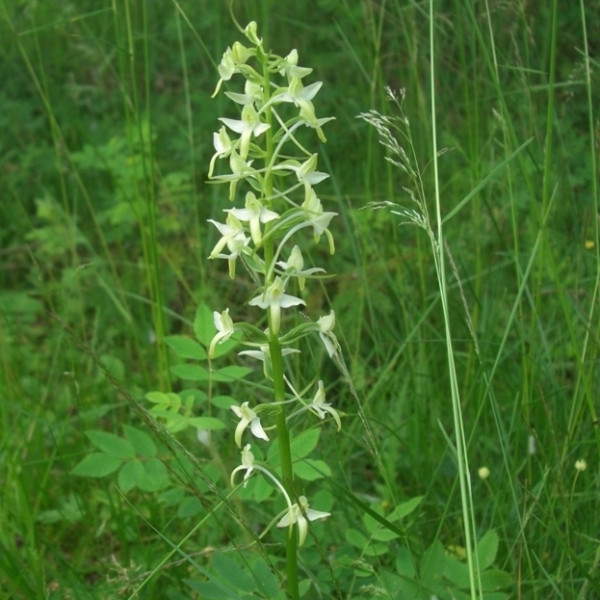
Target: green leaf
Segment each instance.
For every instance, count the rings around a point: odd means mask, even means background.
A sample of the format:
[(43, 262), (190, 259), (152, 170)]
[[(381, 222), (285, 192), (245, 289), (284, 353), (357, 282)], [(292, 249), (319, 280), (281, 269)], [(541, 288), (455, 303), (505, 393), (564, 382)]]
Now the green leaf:
[(441, 582), (445, 571), (446, 560), (444, 548), (440, 542), (436, 540), (425, 552), (422, 558), (420, 568), (420, 578), (424, 586), (430, 588), (434, 592)]
[(165, 342), (175, 353), (178, 356), (185, 359), (206, 360), (207, 358), (207, 353), (204, 347), (194, 340), (184, 336), (175, 335), (165, 337)]
[(161, 408), (172, 407), (177, 411), (181, 404), (181, 400), (177, 394), (173, 393), (165, 393), (158, 391), (154, 391), (146, 393), (145, 398), (151, 402), (160, 406)]
[(96, 430), (88, 431), (85, 433), (94, 446), (105, 453), (115, 457), (121, 460), (126, 460), (135, 457), (135, 451), (132, 444), (128, 441), (114, 434), (108, 432)]
[(178, 517), (183, 518), (190, 517), (194, 517), (202, 513), (203, 509), (204, 511), (202, 504), (198, 498), (194, 496), (189, 496), (184, 498), (179, 507), (177, 513)]
[(244, 592), (252, 593), (255, 588), (254, 581), (244, 571), (239, 564), (221, 552), (217, 552), (212, 555), (212, 561), (214, 570), (218, 574), (231, 585)]
[(389, 545), (382, 543), (376, 543), (370, 542), (368, 546), (364, 550), (364, 555), (372, 557), (379, 556), (389, 553)]
[(371, 532), (372, 538), (375, 540), (382, 542), (388, 542), (395, 539), (401, 537), (396, 533), (388, 529), (379, 526)]
[(255, 562), (251, 566), (250, 571), (256, 580), (257, 592), (263, 592), (261, 597), (270, 600), (285, 599), (286, 595), (282, 590), (276, 577), (261, 557), (257, 557)]
[(225, 424), (220, 419), (211, 417), (196, 417), (188, 419), (189, 425), (200, 429), (209, 430), (217, 430), (225, 428)]
[(173, 374), (182, 379), (190, 381), (209, 381), (209, 373), (207, 369), (198, 365), (186, 364), (181, 364), (170, 367)]
[(145, 458), (151, 458), (156, 456), (157, 448), (153, 440), (148, 434), (141, 430), (132, 426), (125, 425), (123, 427), (126, 439), (130, 442), (134, 449), (136, 454)]
[(320, 479), (324, 477), (330, 477), (332, 474), (331, 470), (325, 462), (319, 459), (304, 459), (294, 465), (294, 473), (300, 478), (306, 481), (312, 481)]
[(213, 380), (219, 382), (230, 382), (237, 381), (246, 377), (253, 370), (247, 367), (234, 365), (230, 365), (225, 367), (215, 370), (213, 374)]
[(72, 470), (72, 474), (87, 477), (95, 477), (97, 478), (104, 477), (112, 473), (118, 469), (122, 462), (119, 458), (103, 453), (92, 453), (87, 456)]
[(206, 305), (200, 305), (196, 312), (193, 325), (194, 332), (197, 338), (203, 346), (208, 347), (213, 338), (216, 333), (216, 328), (214, 324), (213, 312)]
[(212, 398), (212, 404), (217, 407), (223, 409), (230, 409), (231, 405), (236, 404), (236, 400), (230, 396), (220, 395)]
[(144, 476), (137, 484), (142, 491), (153, 492), (161, 490), (171, 485), (167, 470), (163, 463), (158, 458), (153, 458), (143, 464), (144, 468)]
[(297, 460), (306, 457), (317, 445), (321, 431), (321, 428), (314, 428), (301, 433), (292, 440), (291, 445), (292, 460)]
[(241, 332), (237, 332), (228, 340), (217, 344), (214, 351), (214, 358), (218, 358), (222, 356), (226, 355), (231, 352), (231, 350), (237, 346), (242, 336)]
[(135, 487), (143, 478), (145, 474), (142, 463), (136, 460), (135, 460), (124, 463), (118, 474), (117, 481), (120, 488), (121, 488), (125, 494)]
[(457, 587), (463, 589), (468, 589), (470, 585), (469, 567), (464, 563), (451, 556), (446, 555), (445, 560), (445, 577)]
[(185, 494), (185, 490), (181, 488), (170, 488), (159, 494), (158, 497), (159, 501), (163, 503), (168, 507), (174, 506), (179, 504), (182, 500)]
[(184, 582), (194, 590), (200, 593), (200, 597), (204, 600), (239, 600), (239, 595), (233, 591), (226, 588), (221, 582), (217, 582), (213, 580), (205, 582), (195, 581), (197, 580), (184, 579)]
[(357, 530), (352, 528), (348, 528), (345, 532), (345, 537), (346, 541), (357, 548), (359, 548), (361, 551), (365, 549), (369, 543), (368, 538), (363, 534)]
[(401, 546), (396, 550), (395, 555), (396, 560), (395, 563), (397, 574), (408, 579), (415, 579), (416, 573), (414, 559), (411, 553), (407, 547)]
[(388, 517), (387, 517), (389, 521), (395, 521), (404, 518), (413, 512), (420, 504), (424, 497), (425, 496), (417, 496), (397, 506)]
[(477, 545), (477, 550), (479, 557), (479, 561), (480, 569), (482, 570), (486, 569), (492, 565), (495, 559), (497, 553), (499, 541), (497, 533), (494, 529), (490, 529), (486, 533), (479, 541)]
[(497, 569), (489, 569), (481, 573), (481, 582), (483, 590), (487, 592), (491, 591), (495, 591), (512, 586), (514, 583), (514, 578), (507, 572)]

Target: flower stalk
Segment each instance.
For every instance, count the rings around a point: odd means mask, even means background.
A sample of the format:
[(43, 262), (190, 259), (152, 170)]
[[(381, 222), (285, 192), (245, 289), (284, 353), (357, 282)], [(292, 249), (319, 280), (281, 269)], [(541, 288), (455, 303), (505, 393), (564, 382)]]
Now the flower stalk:
[[(221, 236), (208, 258), (227, 260), (230, 278), (235, 279), (239, 261), (257, 288), (247, 305), (265, 311), (260, 319), (267, 326), (264, 331), (250, 323), (235, 321), (228, 308), (215, 314), (216, 333), (210, 345), (209, 354), (214, 355), (216, 346), (227, 340), (237, 331), (242, 333), (241, 343), (249, 347), (239, 354), (262, 361), (265, 376), (273, 389), (272, 399), (246, 399), (231, 408), (238, 420), (234, 436), (235, 444), (241, 449), (244, 436), (251, 435), (261, 444), (277, 442), (280, 460), (278, 475), (267, 465), (256, 465), (248, 444), (242, 446), (242, 464), (232, 472), (232, 484), (237, 473), (245, 470), (244, 481), (261, 472), (283, 496), (287, 508), (276, 526), (289, 528), (286, 538), (286, 583), (288, 596), (294, 600), (299, 597), (298, 572), (298, 549), (306, 540), (310, 521), (328, 517), (330, 513), (311, 508), (294, 473), (291, 445), (293, 434), (290, 428), (291, 416), (297, 422), (300, 415), (332, 420), (338, 430), (341, 426), (340, 414), (325, 399), (325, 389), (320, 377), (313, 401), (303, 399), (293, 388), (288, 393), (284, 357), (290, 354), (302, 356), (297, 344), (303, 337), (316, 334), (322, 341), (326, 354), (333, 359), (339, 358), (339, 345), (333, 331), (336, 319), (333, 313), (288, 329), (290, 309), (307, 305), (303, 299), (293, 294), (295, 288), (301, 295), (307, 282), (326, 272), (322, 267), (305, 267), (301, 246), (319, 243), (324, 236), (331, 254), (336, 249), (329, 225), (336, 213), (325, 211), (314, 187), (329, 176), (317, 170), (318, 154), (309, 150), (296, 138), (301, 128), (312, 130), (321, 142), (326, 142), (322, 126), (332, 119), (316, 117), (313, 100), (321, 87), (321, 81), (305, 85), (303, 81), (313, 70), (298, 65), (298, 53), (293, 49), (285, 58), (265, 51), (255, 23), (251, 22), (242, 32), (251, 45), (247, 47), (237, 41), (226, 50), (218, 69), (220, 77), (214, 95), (235, 78), (244, 80), (243, 92), (224, 91), (228, 98), (238, 106), (239, 118), (221, 117), (222, 126), (213, 136), (215, 152), (209, 164), (209, 181), (228, 185), (230, 202), (244, 202), (226, 210), (225, 222), (210, 220)], [(221, 168), (224, 163), (229, 165), (229, 171)]]

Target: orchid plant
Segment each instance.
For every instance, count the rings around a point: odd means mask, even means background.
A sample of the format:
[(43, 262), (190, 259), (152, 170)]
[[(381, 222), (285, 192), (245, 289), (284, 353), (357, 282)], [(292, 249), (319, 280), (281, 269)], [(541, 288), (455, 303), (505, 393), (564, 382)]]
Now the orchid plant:
[[(235, 207), (225, 209), (224, 221), (209, 220), (221, 236), (208, 258), (227, 260), (229, 276), (234, 280), (241, 262), (256, 290), (247, 304), (264, 312), (256, 318), (267, 326), (264, 330), (251, 323), (236, 320), (228, 308), (214, 314), (216, 333), (209, 347), (209, 359), (219, 346), (239, 330), (246, 349), (239, 354), (259, 361), (273, 389), (273, 399), (253, 405), (248, 400), (231, 407), (237, 421), (233, 440), (241, 451), (241, 463), (231, 474), (232, 486), (238, 473), (243, 472), (243, 486), (254, 474), (263, 474), (283, 496), (286, 507), (276, 525), (289, 530), (286, 546), (288, 596), (298, 598), (297, 549), (305, 541), (310, 521), (328, 517), (330, 513), (310, 508), (307, 498), (296, 491), (290, 444), (290, 422), (303, 415), (332, 420), (339, 431), (341, 427), (340, 413), (326, 400), (324, 383), (317, 377), (317, 388), (310, 399), (297, 392), (285, 373), (284, 357), (299, 354), (298, 341), (312, 333), (319, 336), (329, 357), (339, 360), (340, 349), (334, 332), (335, 316), (333, 311), (314, 320), (285, 319), (291, 309), (307, 306), (305, 300), (297, 295), (303, 292), (307, 280), (322, 276), (326, 270), (321, 267), (306, 267), (301, 247), (307, 240), (317, 245), (324, 236), (331, 254), (336, 250), (329, 225), (336, 213), (324, 209), (314, 187), (329, 176), (317, 170), (318, 154), (307, 150), (297, 137), (302, 128), (313, 130), (321, 143), (326, 141), (322, 128), (332, 118), (317, 118), (313, 101), (323, 83), (303, 83), (313, 69), (300, 66), (298, 52), (293, 49), (285, 58), (266, 51), (254, 21), (241, 30), (250, 44), (235, 43), (225, 51), (218, 69), (220, 78), (213, 96), (219, 93), (224, 83), (237, 79), (244, 82), (242, 92), (223, 92), (240, 110), (240, 118), (221, 118), (222, 127), (213, 135), (215, 152), (210, 162), (208, 178), (213, 183), (229, 184), (228, 197)], [(278, 443), (282, 470), (278, 473), (265, 464), (256, 464), (250, 443), (242, 444), (245, 437), (255, 438), (253, 443)], [(224, 161), (229, 170), (221, 174), (219, 168)]]

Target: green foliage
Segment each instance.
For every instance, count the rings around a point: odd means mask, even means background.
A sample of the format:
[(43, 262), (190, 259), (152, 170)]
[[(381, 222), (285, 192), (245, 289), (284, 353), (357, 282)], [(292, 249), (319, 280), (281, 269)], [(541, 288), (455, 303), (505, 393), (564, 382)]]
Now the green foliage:
[[(299, 488), (333, 518), (315, 523), (299, 556), (302, 598), (464, 598), (464, 549), (448, 396), (447, 358), (432, 259), (420, 230), (402, 225), (386, 211), (363, 210), (388, 201), (409, 209), (408, 177), (388, 161), (373, 132), (355, 116), (372, 108), (387, 116), (398, 116), (384, 89), (407, 88), (404, 104), (427, 199), (434, 199), (428, 76), (431, 61), (436, 61), (436, 119), (441, 151), (438, 164), (446, 231), (449, 304), (473, 488), (475, 525), (484, 534), (476, 545), (484, 598), (600, 598), (597, 539), (600, 517), (597, 498), (599, 443), (595, 397), (599, 382), (597, 300), (599, 267), (597, 141), (598, 83), (592, 33), (600, 15), (597, 3), (495, 3), (434, 2), (437, 55), (429, 56), (429, 22), (420, 3), (325, 0), (310, 3), (234, 2), (233, 12), (241, 23), (259, 20), (269, 49), (296, 47), (323, 83), (318, 110), (337, 118), (327, 126), (328, 145), (319, 147), (320, 167), (329, 172), (322, 197), (339, 214), (329, 275), (301, 296), (311, 308), (295, 324), (303, 328), (331, 301), (349, 378), (311, 341), (306, 350), (316, 364), (310, 368), (286, 356), (294, 382), (324, 378), (330, 400), (344, 413), (342, 433), (320, 426), (292, 437)], [(217, 186), (205, 186), (216, 118), (224, 115), (225, 98), (210, 99), (223, 47), (236, 35), (225, 3), (207, 1), (170, 3), (26, 2), (0, 0), (1, 138), (0, 273), (0, 590), (15, 600), (70, 598), (282, 598), (284, 530), (274, 528), (272, 508), (282, 509), (267, 481), (253, 476), (235, 496), (224, 491), (240, 453), (230, 446), (231, 406), (266, 394), (250, 360), (230, 354), (240, 339), (219, 344), (210, 365), (205, 354), (215, 332), (212, 308), (238, 306), (241, 318), (254, 315), (249, 287), (227, 283), (227, 266), (204, 267), (218, 236), (205, 219), (221, 220), (229, 201)], [(256, 461), (278, 461), (277, 453), (256, 446)], [(305, 254), (306, 267), (322, 263), (322, 247)], [(489, 468), (486, 480), (476, 476), (480, 465)], [(587, 470), (573, 467), (583, 457)]]
[(286, 595), (280, 588), (280, 584), (268, 566), (260, 557), (245, 564), (243, 568), (234, 560), (221, 553), (217, 553), (212, 556), (211, 572), (209, 581), (198, 581), (187, 579), (186, 584), (209, 600), (244, 600), (257, 599), (273, 600), (285, 599)]

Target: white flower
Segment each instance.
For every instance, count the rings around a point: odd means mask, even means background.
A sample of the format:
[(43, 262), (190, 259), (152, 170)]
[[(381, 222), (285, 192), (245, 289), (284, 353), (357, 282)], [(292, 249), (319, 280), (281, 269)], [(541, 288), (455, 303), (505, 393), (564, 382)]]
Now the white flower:
[(216, 151), (211, 159), (209, 168), (208, 179), (212, 178), (215, 163), (217, 158), (224, 158), (229, 156), (233, 149), (233, 145), (226, 131), (225, 127), (221, 127), (218, 132), (213, 133), (213, 144)]
[(233, 75), (240, 72), (239, 65), (245, 63), (251, 55), (255, 54), (255, 50), (247, 49), (240, 42), (235, 42), (232, 47), (229, 48), (223, 53), (221, 61), (217, 68), (220, 77), (215, 90), (211, 97), (215, 97), (219, 91), (221, 86), (224, 81), (229, 81)]
[(214, 322), (217, 332), (211, 341), (209, 346), (208, 353), (209, 358), (213, 358), (216, 345), (224, 342), (232, 336), (234, 332), (234, 324), (229, 314), (229, 309), (227, 308), (222, 313), (214, 312), (213, 315)]
[(279, 331), (281, 318), (281, 308), (286, 308), (306, 303), (301, 299), (284, 293), (285, 291), (284, 284), (280, 277), (276, 277), (273, 283), (266, 289), (264, 293), (250, 300), (249, 304), (253, 306), (258, 306), (264, 309), (269, 309), (271, 320), (270, 325), (271, 333), (276, 336)]
[(581, 472), (587, 469), (587, 463), (585, 459), (578, 459), (575, 463), (575, 469), (579, 472)]
[(244, 87), (244, 94), (232, 92), (225, 92), (225, 95), (231, 99), (234, 102), (243, 106), (261, 100), (262, 96), (262, 89), (260, 84), (247, 80)]
[[(210, 259), (219, 258), (227, 258), (229, 263), (229, 274), (232, 279), (235, 277), (235, 263), (237, 258), (244, 247), (247, 246), (250, 240), (245, 234), (243, 226), (240, 222), (233, 214), (229, 213), (225, 224), (209, 219), (208, 222), (212, 223), (218, 229), (222, 236), (213, 249), (209, 257)], [(226, 245), (230, 253), (229, 255), (222, 254), (221, 252)]]
[(335, 335), (332, 330), (335, 326), (335, 312), (332, 310), (329, 315), (325, 315), (319, 318), (317, 322), (319, 329), (319, 335), (324, 344), (330, 358), (332, 358), (339, 350), (339, 344)]
[(234, 405), (230, 406), (232, 410), (240, 420), (235, 431), (235, 439), (237, 446), (241, 448), (241, 440), (243, 433), (248, 426), (250, 426), (251, 432), (255, 437), (268, 441), (269, 439), (262, 426), (259, 418), (255, 411), (250, 408), (248, 402), (244, 402), (241, 406)]
[(257, 32), (257, 25), (256, 21), (252, 21), (244, 28), (244, 33), (251, 42), (257, 46), (262, 46), (262, 38), (259, 38)]
[(245, 202), (245, 208), (239, 208), (229, 209), (227, 212), (234, 215), (240, 221), (249, 223), (252, 240), (257, 247), (262, 243), (262, 236), (260, 224), (272, 221), (280, 217), (277, 213), (266, 208), (261, 203), (252, 192), (247, 192)]
[[(272, 372), (269, 344), (260, 345), (260, 350), (248, 350), (240, 351), (237, 355), (245, 355), (263, 362), (263, 370), (266, 378), (270, 380), (272, 379), (271, 371)], [(300, 353), (300, 349), (285, 347), (282, 350), (282, 356), (298, 353)]]
[(246, 104), (242, 110), (241, 116), (241, 120), (225, 118), (219, 118), (223, 123), (233, 131), (240, 134), (240, 156), (244, 161), (248, 156), (250, 141), (251, 137), (257, 137), (270, 128), (269, 124), (261, 122), (258, 114), (252, 104)]
[(327, 173), (316, 171), (317, 161), (318, 154), (314, 154), (301, 164), (298, 160), (291, 159), (286, 160), (275, 166), (273, 170), (282, 171), (291, 171), (295, 173), (298, 181), (307, 186), (316, 185), (330, 176)]
[(325, 270), (321, 268), (316, 268), (304, 269), (304, 260), (300, 249), (296, 244), (291, 251), (288, 261), (278, 261), (277, 265), (281, 267), (286, 275), (297, 277), (300, 290), (304, 290), (305, 281), (306, 277), (310, 276), (316, 273), (325, 272)]
[(329, 224), (331, 220), (338, 213), (330, 212), (323, 212), (323, 208), (320, 200), (312, 188), (308, 187), (302, 207), (306, 217), (307, 222), (313, 227), (315, 242), (319, 241), (321, 235), (325, 233), (328, 239), (330, 252), (332, 255), (335, 251), (333, 238), (328, 229)]
[(338, 412), (332, 407), (330, 403), (326, 403), (325, 400), (326, 399), (323, 381), (319, 380), (318, 384), (318, 388), (312, 402), (308, 407), (309, 410), (314, 413), (322, 419), (324, 419), (327, 413), (332, 416), (336, 423), (338, 431), (341, 429), (341, 421)]
[(278, 527), (290, 527), (294, 524), (298, 524), (298, 530), (299, 536), (297, 545), (302, 546), (306, 538), (308, 529), (308, 521), (312, 521), (328, 517), (331, 513), (310, 509), (308, 502), (305, 496), (299, 496), (298, 503), (294, 503), (291, 508), (276, 525)]
[(281, 61), (279, 71), (281, 76), (286, 76), (290, 79), (295, 77), (300, 79), (308, 75), (312, 72), (312, 68), (298, 67), (297, 65), (299, 56), (297, 50), (294, 49)]
[(251, 451), (251, 444), (246, 444), (241, 452), (241, 458), (242, 464), (237, 467), (232, 471), (230, 480), (233, 488), (234, 484), (234, 481), (236, 473), (242, 470), (246, 471), (244, 475), (244, 486), (246, 485), (247, 481), (255, 467), (254, 462), (254, 457)]
[(477, 473), (478, 473), (479, 478), (483, 480), (487, 479), (490, 475), (490, 470), (487, 466), (483, 466), (479, 468)]

